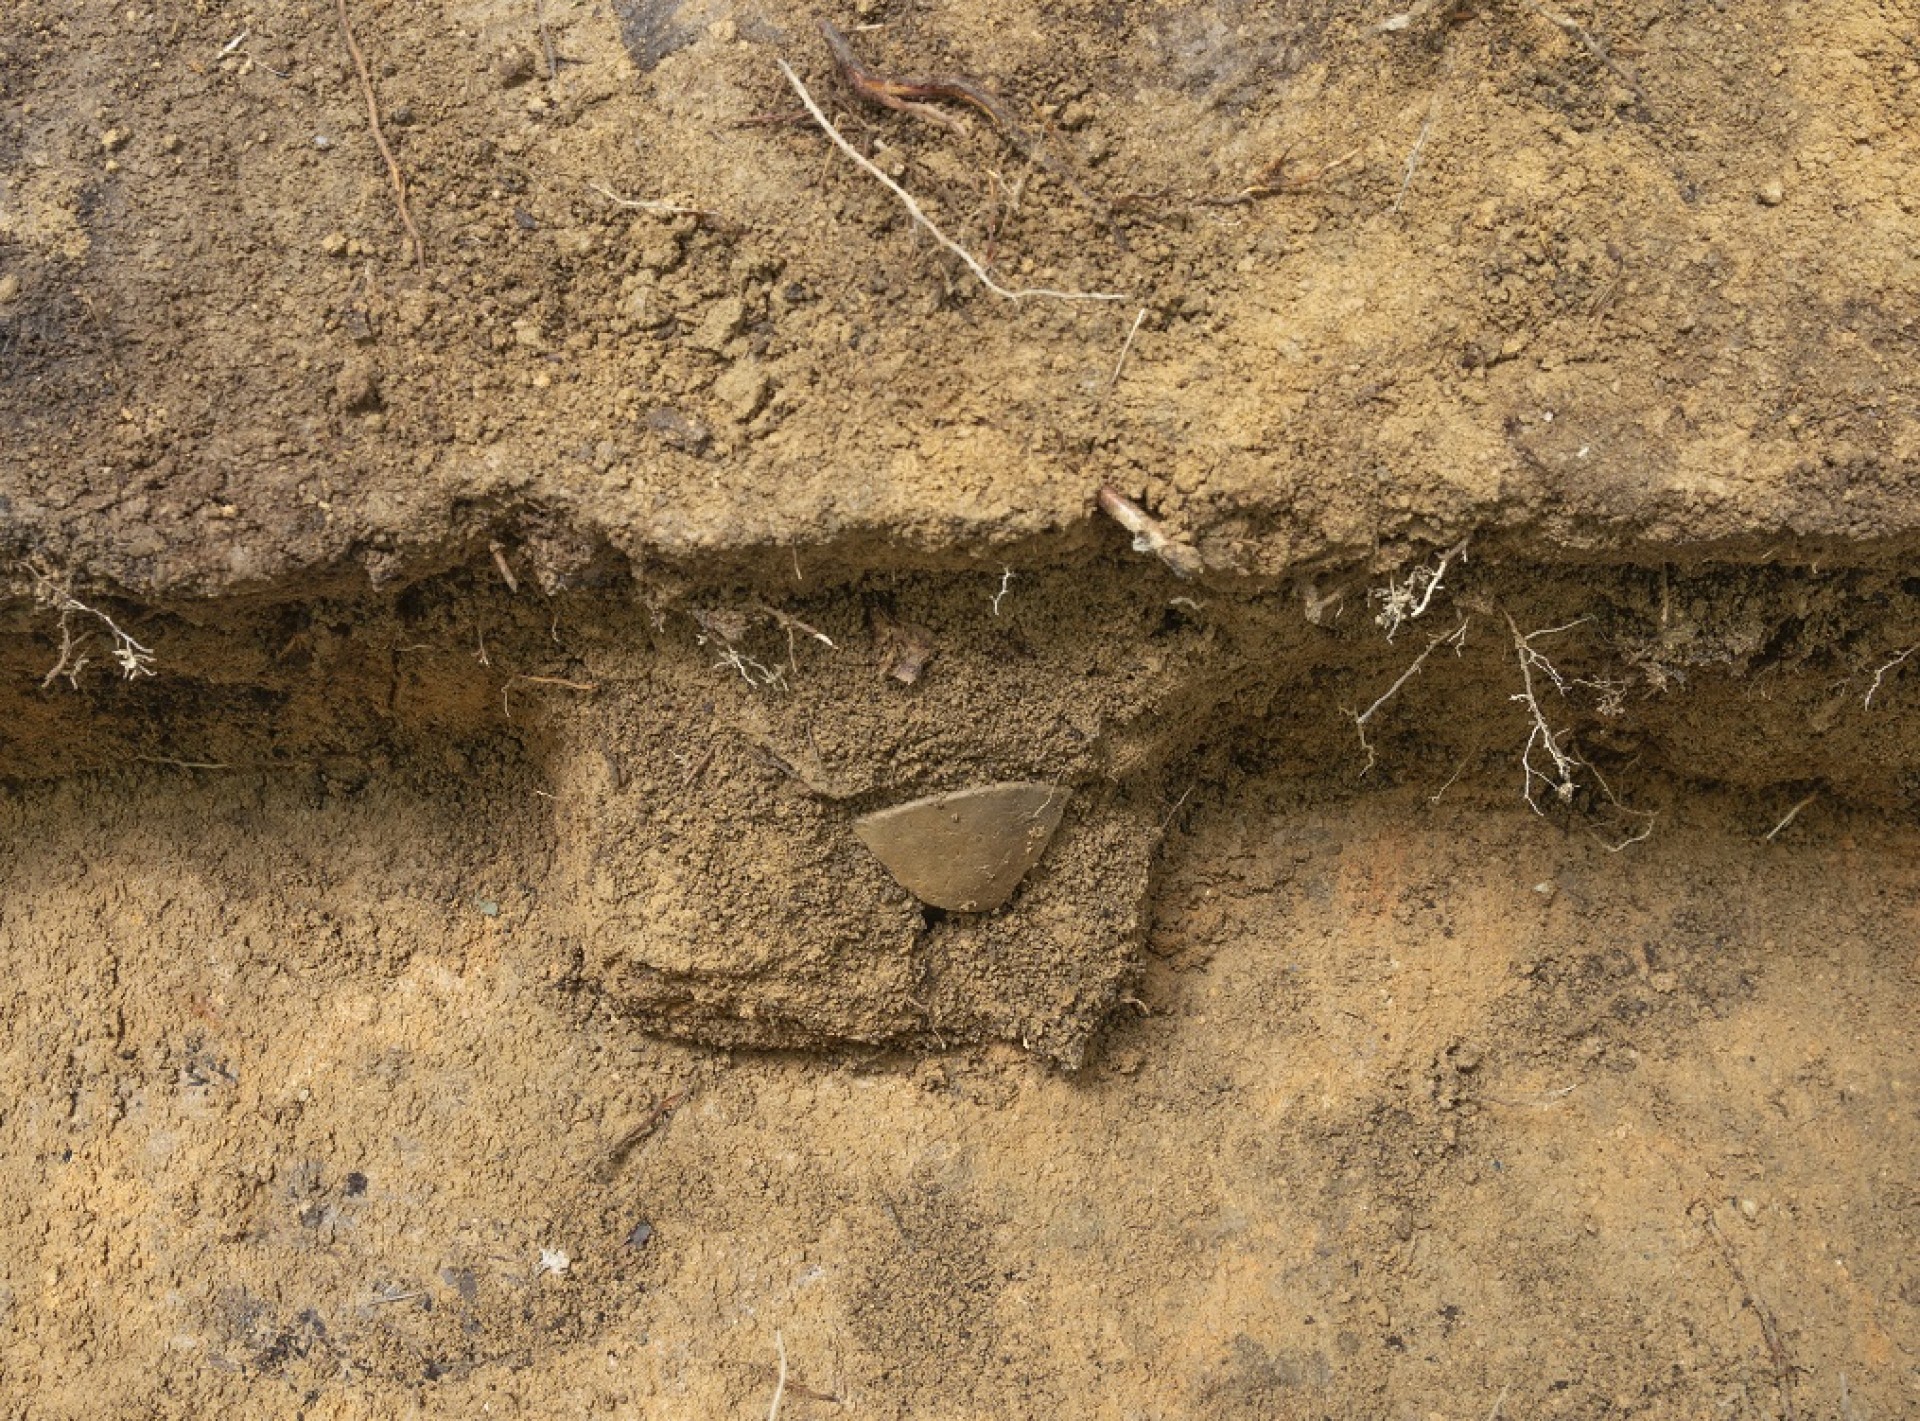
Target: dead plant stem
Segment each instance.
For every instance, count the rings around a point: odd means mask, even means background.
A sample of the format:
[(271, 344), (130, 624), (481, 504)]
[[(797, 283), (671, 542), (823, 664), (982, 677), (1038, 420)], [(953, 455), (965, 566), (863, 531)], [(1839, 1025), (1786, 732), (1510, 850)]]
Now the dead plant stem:
[(346, 0), (336, 0), (338, 16), (345, 42), (356, 67), (368, 108), (372, 135), (388, 170), (399, 213), (411, 243), (415, 265), (424, 266), (424, 245), (410, 210), (405, 179), (383, 132), (379, 106), (368, 65), (353, 33)]
[(1818, 796), (1818, 791), (1810, 793), (1793, 805), (1768, 833), (1763, 836), (1763, 842), (1771, 842), (1794, 821), (1803, 810), (1813, 803)]
[(793, 69), (783, 60), (775, 61), (816, 123), (835, 145), (858, 166), (892, 192), (918, 224), (925, 228), (937, 243), (962, 261), (981, 284), (996, 295), (1012, 301), (1040, 298), (1070, 301), (1119, 301), (1127, 299), (1126, 294), (1033, 288), (1009, 289), (998, 284), (968, 251), (948, 236), (930, 219), (907, 191), (851, 145), (831, 123)]

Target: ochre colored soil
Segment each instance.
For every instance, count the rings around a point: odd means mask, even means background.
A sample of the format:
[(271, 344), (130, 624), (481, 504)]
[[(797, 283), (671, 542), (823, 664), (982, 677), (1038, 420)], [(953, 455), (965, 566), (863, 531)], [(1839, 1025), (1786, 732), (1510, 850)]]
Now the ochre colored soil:
[[(11, 0), (0, 29), (0, 1419), (234, 1416), (1836, 1418), (1920, 1415), (1919, 871), (1920, 59), (1910, 4), (1670, 0), (1125, 4), (867, 0), (824, 16), (781, 0), (317, 0), (153, 5)], [(917, 904), (852, 832), (859, 815), (926, 795), (1009, 780), (1060, 786), (1069, 808), (1045, 855), (1003, 910), (947, 913)], [(956, 76), (1000, 95), (1014, 133), (948, 101), (964, 129), (864, 103), (833, 72), (818, 18), (882, 73)], [(1005, 285), (1115, 294), (1116, 301), (995, 296), (804, 114), (784, 59), (846, 137)], [(349, 18), (421, 241), (413, 251), (341, 28)], [(1103, 485), (1151, 519), (1145, 552), (1097, 504)]]

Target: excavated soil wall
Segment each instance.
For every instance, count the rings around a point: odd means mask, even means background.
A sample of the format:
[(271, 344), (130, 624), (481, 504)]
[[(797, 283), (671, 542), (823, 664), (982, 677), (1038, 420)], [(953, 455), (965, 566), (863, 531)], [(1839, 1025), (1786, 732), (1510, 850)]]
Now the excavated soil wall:
[[(1295, 0), (867, 0), (818, 14), (790, 0), (13, 1), (0, 29), (0, 1416), (1046, 1416), (1882, 1418), (1920, 1413), (1920, 1060), (1914, 1043), (1920, 472), (1920, 59), (1911, 4)], [(929, 796), (1015, 783), (1062, 819), (1002, 908), (926, 906), (870, 847), (871, 815)]]
[[(1007, 1039), (1073, 1066), (1140, 971), (1156, 853), (1171, 824), (1242, 764), (1344, 797), (1404, 786), (1526, 814), (1624, 853), (1656, 841), (1661, 823), (1696, 793), (1736, 794), (1757, 834), (1798, 807), (1910, 814), (1920, 787), (1905, 654), (1920, 636), (1920, 583), (1899, 574), (1797, 567), (1522, 565), (1461, 546), (1385, 573), (1329, 572), (1274, 589), (1182, 582), (1151, 556), (810, 581), (797, 558), (755, 579), (639, 581), (610, 559), (555, 597), (510, 587), (508, 555), (385, 593), (289, 603), (193, 604), (181, 613), (101, 601), (24, 610), (2, 656), (12, 674), (7, 771), (16, 778), (146, 770), (182, 778), (237, 777), (326, 800), (397, 776), (416, 794), (466, 805), (478, 794), (544, 849), (529, 877), (544, 899), (552, 956), (648, 1028), (715, 1045), (941, 1044)], [(1065, 826), (1008, 909), (954, 915), (917, 903), (854, 833), (860, 814), (947, 791), (1011, 781), (1053, 783), (1071, 794)], [(133, 676), (110, 659), (117, 634), (149, 656)]]

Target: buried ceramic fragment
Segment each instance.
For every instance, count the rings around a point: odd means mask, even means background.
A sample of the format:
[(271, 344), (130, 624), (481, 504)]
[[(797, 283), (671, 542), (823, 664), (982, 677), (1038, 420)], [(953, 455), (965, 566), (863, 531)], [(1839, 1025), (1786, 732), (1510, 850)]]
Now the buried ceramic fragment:
[(1003, 905), (1044, 852), (1063, 815), (1069, 790), (1041, 783), (1021, 782), (980, 787), (933, 796), (871, 813), (855, 821), (855, 831), (895, 879), (918, 899), (933, 907), (962, 912), (989, 912)]

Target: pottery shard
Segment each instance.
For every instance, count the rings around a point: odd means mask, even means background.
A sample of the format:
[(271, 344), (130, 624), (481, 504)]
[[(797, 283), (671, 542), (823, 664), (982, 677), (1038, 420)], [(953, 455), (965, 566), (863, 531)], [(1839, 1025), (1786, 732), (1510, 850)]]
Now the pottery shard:
[(874, 812), (855, 821), (854, 830), (896, 880), (924, 904), (951, 911), (989, 912), (1003, 905), (1044, 852), (1060, 822), (1069, 793), (1064, 787), (1027, 782), (991, 785), (933, 796)]

